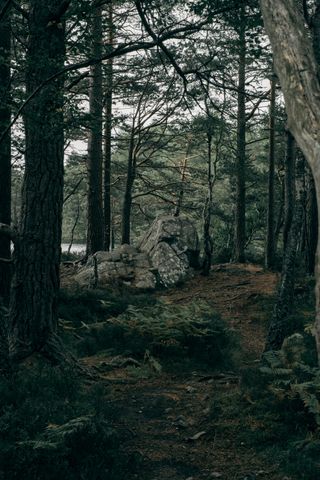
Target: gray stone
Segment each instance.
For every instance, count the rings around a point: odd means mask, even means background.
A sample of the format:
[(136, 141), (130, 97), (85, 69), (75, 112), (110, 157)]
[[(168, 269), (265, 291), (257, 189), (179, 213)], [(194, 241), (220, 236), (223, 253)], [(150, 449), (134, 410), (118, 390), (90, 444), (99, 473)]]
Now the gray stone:
[(138, 254), (139, 253), (136, 247), (133, 246), (128, 244), (124, 244), (120, 246), (119, 246), (117, 250), (121, 255), (131, 255), (133, 256)]
[(128, 245), (124, 245), (111, 252), (98, 252), (93, 256), (89, 258), (86, 264), (78, 273), (75, 277), (75, 281), (80, 287), (87, 288), (95, 286), (100, 288), (104, 288), (109, 286), (124, 285), (137, 290), (155, 290), (157, 283), (156, 271), (152, 265), (150, 260), (147, 254), (139, 252), (136, 248)]
[(87, 263), (78, 273), (75, 277), (76, 283), (82, 287), (98, 286), (100, 288), (122, 284), (138, 290), (154, 290), (158, 284), (168, 287), (173, 286), (183, 281), (194, 272), (192, 267), (197, 266), (199, 254), (199, 242), (196, 230), (190, 221), (184, 218), (169, 216), (164, 216), (156, 219), (140, 243), (139, 249), (130, 245), (122, 245), (111, 252), (98, 252), (88, 259)]
[(140, 250), (148, 254), (154, 267), (158, 269), (159, 280), (161, 284), (167, 287), (173, 286), (182, 282), (192, 274), (193, 272), (191, 267), (197, 267), (199, 260), (199, 241), (196, 229), (189, 220), (181, 217), (167, 216), (163, 216), (157, 218), (151, 226), (149, 230), (142, 239), (139, 246)]

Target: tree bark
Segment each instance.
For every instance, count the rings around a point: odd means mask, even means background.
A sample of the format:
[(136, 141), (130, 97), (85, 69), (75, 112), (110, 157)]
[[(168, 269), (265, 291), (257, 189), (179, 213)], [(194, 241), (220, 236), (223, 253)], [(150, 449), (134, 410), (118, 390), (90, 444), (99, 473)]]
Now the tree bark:
[(237, 123), (237, 147), (236, 170), (236, 192), (235, 223), (234, 252), (233, 258), (235, 262), (245, 262), (246, 228), (246, 185), (245, 181), (246, 145), (246, 96), (245, 92), (246, 68), (246, 42), (245, 33), (246, 31), (244, 6), (241, 11), (239, 38), (239, 58), (238, 81), (238, 100)]
[[(111, 246), (112, 217), (111, 202), (111, 159), (112, 153), (111, 149), (112, 133), (112, 109), (113, 87), (113, 59), (108, 59), (106, 66), (106, 81), (107, 83), (105, 97), (105, 133), (104, 166), (104, 250), (109, 251)], [(108, 43), (111, 48), (114, 43), (113, 32), (114, 28), (113, 23), (113, 5), (111, 0), (107, 8), (108, 8)]]
[[(87, 162), (88, 168), (88, 221), (87, 244), (87, 254), (91, 255), (100, 250), (103, 250), (104, 238), (103, 215), (102, 186), (102, 150), (103, 138), (102, 133), (103, 111), (103, 95), (102, 68), (101, 61), (91, 67), (89, 102), (90, 106), (90, 115), (91, 123), (89, 132), (88, 147), (88, 158)], [(93, 49), (92, 54), (94, 58), (98, 58), (102, 56), (102, 7), (96, 7), (92, 20), (92, 33)]]
[[(320, 88), (318, 74), (318, 65), (309, 33), (306, 27), (304, 19), (297, 6), (295, 0), (260, 0), (265, 26), (270, 39), (273, 50), (275, 69), (281, 85), (285, 100), (288, 117), (288, 126), (309, 163), (314, 178), (318, 207), (320, 204)], [(316, 272), (316, 306), (315, 337), (318, 355), (318, 361), (320, 366), (320, 244), (318, 231), (317, 261)], [(318, 229), (320, 224), (318, 216)]]
[(275, 258), (275, 213), (274, 206), (275, 162), (275, 119), (276, 97), (276, 78), (274, 74), (271, 79), (270, 109), (269, 112), (269, 167), (268, 190), (267, 228), (265, 264), (266, 268), (274, 268)]
[[(45, 350), (56, 333), (58, 316), (57, 305), (59, 289), (59, 274), (61, 243), (61, 231), (63, 196), (63, 166), (64, 146), (63, 123), (63, 81), (60, 77), (47, 85), (29, 102), (25, 110), (26, 154), (25, 161), (25, 172), (22, 199), (22, 212), (20, 230), (14, 252), (14, 274), (12, 283), (10, 307), (10, 323), (9, 346), (11, 355), (16, 358), (23, 358), (35, 352)], [(43, 81), (63, 68), (64, 60), (64, 25), (62, 20), (52, 20), (52, 12), (59, 8), (60, 0), (30, 0), (29, 25), (29, 33), (26, 57), (26, 95), (30, 95)]]
[(128, 158), (127, 173), (125, 190), (123, 206), (122, 215), (122, 229), (121, 244), (130, 244), (131, 230), (131, 219), (132, 197), (132, 192), (136, 174), (136, 164), (134, 138), (135, 126), (133, 122), (131, 134), (129, 150)]
[(295, 192), (295, 142), (293, 137), (289, 130), (287, 133), (286, 157), (285, 162), (285, 206), (283, 236), (283, 249), (285, 253), (288, 237), (292, 221), (293, 215)]
[(178, 194), (178, 198), (174, 214), (175, 217), (178, 217), (180, 214), (182, 206), (184, 194), (186, 177), (187, 167), (189, 155), (190, 155), (191, 145), (190, 139), (187, 140), (187, 145), (185, 157), (183, 159), (181, 167), (181, 174), (180, 189)]
[(314, 53), (318, 66), (318, 78), (320, 78), (319, 74), (320, 62), (320, 0), (316, 0), (315, 3), (315, 10), (314, 14), (312, 18), (312, 37), (313, 49)]
[(316, 251), (318, 239), (318, 215), (317, 206), (316, 191), (314, 181), (310, 169), (308, 169), (307, 189), (306, 208), (306, 217), (305, 240), (306, 270), (309, 275), (314, 275), (315, 269)]
[(204, 243), (204, 258), (202, 268), (202, 272), (204, 276), (208, 276), (210, 272), (212, 260), (213, 248), (213, 243), (210, 230), (211, 224), (212, 205), (213, 197), (213, 185), (214, 181), (213, 177), (212, 158), (212, 134), (208, 132), (207, 137), (207, 147), (208, 151), (207, 158), (207, 196), (204, 209), (203, 216), (204, 223), (203, 227)]
[[(285, 338), (289, 330), (289, 316), (292, 311), (294, 298), (295, 270), (296, 257), (303, 220), (303, 188), (302, 184), (303, 168), (303, 161), (301, 158), (297, 164), (298, 188), (297, 200), (293, 193), (292, 212), (292, 217), (288, 233), (282, 268), (280, 285), (272, 317), (269, 328), (266, 342), (265, 351), (272, 350), (276, 350), (280, 349)], [(296, 191), (295, 184), (292, 192)]]
[[(10, 97), (10, 53), (11, 45), (10, 22), (9, 11), (0, 23), (0, 138), (11, 120)], [(3, 140), (0, 144), (0, 223), (2, 223), (10, 225), (11, 221), (11, 141), (10, 132), (5, 135)], [(11, 275), (11, 266), (9, 262), (0, 262), (0, 297), (7, 303), (9, 298)], [(1, 235), (0, 240), (0, 259), (10, 259), (11, 255), (10, 248), (10, 239)], [(6, 0), (0, 0), (0, 12), (6, 4)]]

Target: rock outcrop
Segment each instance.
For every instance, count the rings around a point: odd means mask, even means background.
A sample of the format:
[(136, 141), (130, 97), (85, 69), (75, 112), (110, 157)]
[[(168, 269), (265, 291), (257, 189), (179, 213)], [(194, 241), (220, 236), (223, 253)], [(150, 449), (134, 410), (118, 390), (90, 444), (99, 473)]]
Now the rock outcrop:
[(199, 241), (197, 232), (192, 222), (187, 219), (182, 217), (166, 216), (161, 216), (154, 221), (149, 230), (140, 242), (139, 249), (150, 257), (153, 266), (157, 269), (159, 281), (163, 286), (168, 287), (173, 286), (185, 280), (193, 271), (192, 269), (198, 267), (199, 259)]
[(153, 290), (158, 285), (169, 287), (182, 282), (193, 273), (193, 268), (198, 266), (199, 250), (199, 242), (197, 233), (192, 223), (188, 220), (183, 218), (170, 216), (162, 216), (155, 220), (137, 248), (129, 245), (122, 245), (111, 252), (98, 252), (88, 259), (87, 264), (75, 275), (75, 282), (81, 287), (94, 287), (103, 288), (108, 286), (121, 284), (137, 290)]
[(98, 252), (88, 259), (87, 263), (79, 272), (75, 277), (76, 283), (81, 287), (94, 287), (103, 288), (112, 285), (118, 285), (122, 284), (140, 290), (152, 290), (156, 288), (157, 281), (156, 270), (152, 265), (148, 255), (129, 245), (122, 245), (111, 252)]

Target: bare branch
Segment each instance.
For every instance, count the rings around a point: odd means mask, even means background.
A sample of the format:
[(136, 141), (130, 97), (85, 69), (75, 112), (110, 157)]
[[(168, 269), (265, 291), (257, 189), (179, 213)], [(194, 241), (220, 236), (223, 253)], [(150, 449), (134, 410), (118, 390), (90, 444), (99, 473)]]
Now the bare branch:
[(12, 259), (0, 258), (0, 263), (10, 264), (14, 262), (13, 261)]
[(63, 203), (64, 205), (70, 197), (74, 194), (80, 185), (84, 178), (85, 177), (81, 177), (79, 181), (77, 183), (73, 188), (71, 192), (64, 198)]

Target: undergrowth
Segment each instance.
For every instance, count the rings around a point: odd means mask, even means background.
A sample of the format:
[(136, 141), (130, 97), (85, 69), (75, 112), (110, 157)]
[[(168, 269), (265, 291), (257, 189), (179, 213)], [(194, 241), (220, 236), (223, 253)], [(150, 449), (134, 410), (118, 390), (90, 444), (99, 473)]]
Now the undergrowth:
[(111, 355), (130, 355), (142, 360), (148, 350), (152, 356), (158, 357), (163, 361), (191, 359), (214, 368), (230, 367), (233, 360), (233, 351), (237, 351), (237, 344), (234, 333), (230, 331), (219, 315), (217, 315), (207, 303), (198, 301), (187, 305), (169, 305), (158, 301), (152, 304), (129, 305), (123, 313), (104, 322), (92, 325), (82, 331), (83, 339), (78, 342), (78, 350), (83, 355), (91, 355), (100, 350), (106, 351)]
[(154, 297), (147, 295), (136, 295), (125, 292), (121, 294), (117, 291), (109, 291), (96, 289), (87, 291), (77, 290), (75, 291), (61, 290), (59, 301), (59, 316), (65, 322), (71, 322), (73, 326), (79, 327), (85, 325), (105, 320), (107, 318), (116, 316), (122, 313), (127, 309), (129, 305), (153, 305), (155, 301)]
[(256, 448), (265, 450), (268, 454), (277, 459), (282, 466), (289, 474), (298, 475), (298, 479), (315, 480), (320, 480), (320, 373), (315, 361), (315, 349), (311, 347), (313, 338), (309, 335), (296, 333), (286, 339), (281, 350), (276, 352), (269, 352), (264, 355), (262, 366), (244, 371), (242, 377), (242, 385), (243, 399), (246, 405), (245, 409), (247, 415), (254, 416), (255, 421), (250, 427), (244, 425), (243, 437)]
[(22, 368), (9, 378), (0, 380), (0, 479), (49, 480), (63, 479), (74, 480), (81, 479), (85, 480), (118, 479), (126, 478), (128, 469), (132, 469), (131, 460), (121, 452), (121, 434), (112, 428), (111, 413), (104, 388), (100, 386), (84, 387), (72, 371), (38, 364)]

